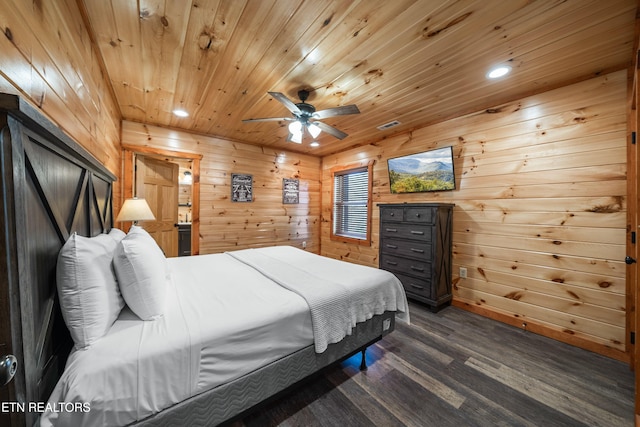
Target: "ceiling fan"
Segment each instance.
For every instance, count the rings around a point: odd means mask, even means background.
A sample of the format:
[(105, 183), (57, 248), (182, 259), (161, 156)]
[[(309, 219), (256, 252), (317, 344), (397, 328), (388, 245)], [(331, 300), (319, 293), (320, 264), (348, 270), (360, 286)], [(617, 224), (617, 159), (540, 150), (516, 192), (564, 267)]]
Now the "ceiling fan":
[(348, 105), (317, 111), (314, 106), (305, 102), (309, 95), (309, 91), (303, 89), (297, 92), (301, 102), (295, 103), (280, 92), (269, 92), (267, 93), (284, 105), (293, 115), (293, 117), (281, 118), (254, 118), (242, 120), (245, 122), (278, 121), (288, 121), (292, 122), (288, 125), (289, 133), (287, 140), (297, 143), (301, 143), (305, 132), (307, 132), (315, 139), (323, 131), (339, 139), (343, 139), (348, 135), (340, 130), (318, 120), (341, 115), (359, 114), (360, 112), (356, 105)]

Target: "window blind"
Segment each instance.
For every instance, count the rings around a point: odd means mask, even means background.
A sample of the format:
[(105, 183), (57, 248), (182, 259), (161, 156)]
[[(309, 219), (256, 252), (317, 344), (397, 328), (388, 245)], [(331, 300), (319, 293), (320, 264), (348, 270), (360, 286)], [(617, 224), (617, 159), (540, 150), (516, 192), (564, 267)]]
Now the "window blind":
[(364, 240), (367, 238), (368, 220), (368, 191), (369, 185), (367, 168), (359, 168), (334, 174), (334, 213), (333, 231), (335, 235)]

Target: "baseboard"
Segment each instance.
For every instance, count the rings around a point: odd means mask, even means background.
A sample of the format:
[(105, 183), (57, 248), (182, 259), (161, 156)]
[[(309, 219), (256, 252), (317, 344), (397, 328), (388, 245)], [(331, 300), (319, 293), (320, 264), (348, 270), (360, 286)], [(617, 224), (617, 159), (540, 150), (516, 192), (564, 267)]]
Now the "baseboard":
[(454, 297), (452, 305), (470, 312), (502, 322), (528, 331), (534, 333), (550, 338), (612, 358), (626, 363), (630, 363), (630, 353), (616, 349), (564, 332), (553, 329), (545, 325), (539, 324), (527, 318), (526, 324), (526, 328), (523, 328), (523, 323), (522, 319), (503, 313), (458, 300)]

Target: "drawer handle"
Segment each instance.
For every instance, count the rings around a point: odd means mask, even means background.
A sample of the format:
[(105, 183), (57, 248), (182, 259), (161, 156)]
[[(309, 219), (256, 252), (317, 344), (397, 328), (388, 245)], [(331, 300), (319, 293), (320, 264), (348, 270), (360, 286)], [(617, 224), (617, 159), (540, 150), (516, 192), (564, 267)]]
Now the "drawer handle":
[(394, 212), (391, 212), (390, 215), (391, 216), (393, 217), (395, 215)]
[(421, 289), (420, 290), (424, 289), (424, 287), (416, 285), (412, 283), (411, 282), (410, 286), (417, 289)]
[(422, 272), (424, 272), (424, 268), (419, 267), (411, 266), (411, 270)]
[(425, 233), (422, 231), (417, 231), (413, 230), (412, 229), (411, 234), (419, 235), (423, 235)]
[(413, 252), (420, 253), (424, 253), (424, 250), (420, 249), (413, 248), (409, 249)]
[(387, 261), (386, 262), (387, 264), (396, 266), (397, 264), (397, 262)]
[(387, 248), (396, 249), (398, 248), (398, 246), (390, 244), (386, 244), (386, 246)]
[(418, 213), (416, 213), (416, 217), (419, 218), (420, 218), (420, 214)]
[(387, 228), (386, 231), (389, 232), (397, 232), (397, 229), (393, 228)]

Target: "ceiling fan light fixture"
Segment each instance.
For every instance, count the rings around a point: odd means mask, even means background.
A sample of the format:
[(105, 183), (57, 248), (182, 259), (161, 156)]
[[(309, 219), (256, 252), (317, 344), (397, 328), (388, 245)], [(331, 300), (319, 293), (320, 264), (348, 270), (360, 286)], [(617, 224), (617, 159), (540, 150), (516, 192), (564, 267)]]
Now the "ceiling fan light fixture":
[(288, 126), (289, 132), (294, 135), (303, 133), (302, 132), (302, 124), (300, 121), (296, 120), (291, 122)]
[(321, 131), (320, 127), (314, 124), (309, 124), (308, 127), (309, 132), (313, 138), (317, 138), (320, 135)]
[(302, 143), (302, 132), (296, 132), (291, 134), (289, 139), (293, 142), (300, 144)]
[(321, 120), (332, 117), (355, 114), (359, 114), (360, 112), (356, 105), (346, 105), (317, 111), (314, 106), (305, 102), (308, 98), (310, 92), (306, 90), (299, 90), (298, 95), (301, 102), (295, 103), (280, 92), (268, 92), (269, 95), (282, 104), (293, 114), (294, 118), (282, 117), (252, 118), (242, 120), (243, 123), (256, 122), (276, 121), (280, 122), (285, 121), (290, 121), (288, 128), (289, 134), (286, 140), (292, 142), (301, 143), (306, 131), (315, 138), (322, 132), (327, 133), (336, 138), (341, 140), (349, 135), (344, 132), (321, 121)]

